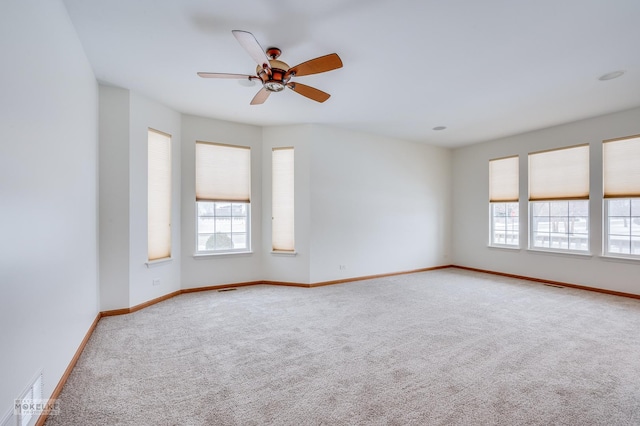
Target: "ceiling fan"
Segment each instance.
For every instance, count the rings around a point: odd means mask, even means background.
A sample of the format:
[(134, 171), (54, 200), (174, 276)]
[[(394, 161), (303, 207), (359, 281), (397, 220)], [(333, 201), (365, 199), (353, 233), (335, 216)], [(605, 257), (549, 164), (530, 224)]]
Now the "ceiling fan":
[(241, 45), (257, 63), (256, 75), (201, 72), (196, 73), (202, 78), (219, 78), (236, 79), (261, 80), (263, 87), (251, 100), (251, 105), (263, 104), (272, 92), (281, 92), (287, 87), (297, 93), (308, 98), (321, 103), (327, 100), (331, 95), (316, 88), (289, 80), (296, 75), (296, 77), (326, 72), (343, 67), (341, 59), (336, 53), (325, 55), (302, 63), (293, 67), (278, 59), (281, 53), (280, 49), (276, 47), (271, 47), (265, 50), (260, 45), (254, 36), (250, 32), (239, 30), (232, 30), (233, 34)]

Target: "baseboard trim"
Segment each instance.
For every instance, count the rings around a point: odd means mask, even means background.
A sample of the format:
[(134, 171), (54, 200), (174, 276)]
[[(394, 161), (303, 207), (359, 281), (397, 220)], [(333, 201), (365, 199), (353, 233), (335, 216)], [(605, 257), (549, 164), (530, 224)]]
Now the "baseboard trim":
[(252, 281), (250, 282), (246, 282), (226, 284), (209, 286), (184, 289), (179, 290), (177, 293), (182, 294), (198, 292), (207, 291), (215, 291), (223, 289), (244, 287), (249, 286), (259, 285), (264, 283), (264, 281)]
[[(76, 364), (85, 348), (86, 344), (93, 333), (102, 315), (99, 312), (88, 330), (71, 360), (67, 368), (66, 368), (57, 385), (54, 389), (49, 400), (49, 401), (57, 399)], [(35, 426), (43, 426), (49, 415), (45, 412), (40, 415), (36, 421)]]
[(519, 275), (500, 272), (463, 266), (453, 265), (451, 267), (460, 269), (478, 272), (507, 277), (546, 284), (572, 288), (600, 293), (617, 296), (636, 299), (640, 299), (640, 295), (638, 294), (628, 293), (586, 286), (563, 282), (543, 279)]
[(306, 288), (310, 288), (312, 284), (304, 283), (289, 282), (273, 281), (263, 281), (260, 283), (267, 285), (278, 286), (295, 287)]
[(308, 286), (312, 288), (316, 287), (346, 283), (359, 281), (380, 278), (417, 273), (431, 271), (441, 269), (445, 269), (450, 267), (453, 265), (442, 265), (440, 266), (430, 267), (398, 272), (388, 273), (357, 277), (344, 279), (313, 283)]

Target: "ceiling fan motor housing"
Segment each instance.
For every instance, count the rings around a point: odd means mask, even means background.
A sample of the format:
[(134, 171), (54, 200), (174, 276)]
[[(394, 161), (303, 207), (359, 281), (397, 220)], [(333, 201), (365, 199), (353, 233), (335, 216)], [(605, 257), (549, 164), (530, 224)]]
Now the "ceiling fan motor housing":
[(276, 59), (269, 60), (270, 68), (257, 66), (256, 73), (263, 83), (263, 87), (267, 90), (273, 92), (278, 92), (283, 91), (291, 77), (291, 74), (286, 74), (290, 67), (285, 63)]

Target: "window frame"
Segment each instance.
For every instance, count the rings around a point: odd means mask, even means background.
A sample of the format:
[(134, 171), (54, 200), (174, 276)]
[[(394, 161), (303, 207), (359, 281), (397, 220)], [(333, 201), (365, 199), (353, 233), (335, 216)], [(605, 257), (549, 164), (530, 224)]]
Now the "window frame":
[[(528, 215), (529, 219), (528, 226), (528, 237), (529, 241), (528, 250), (556, 253), (583, 255), (591, 255), (591, 231), (590, 204), (590, 200), (561, 199), (559, 200), (545, 200), (529, 201), (528, 209), (529, 209)], [(567, 238), (567, 248), (555, 247), (551, 247), (551, 241), (549, 241), (549, 247), (539, 246), (535, 246), (535, 235), (536, 231), (534, 221), (534, 205), (537, 203), (560, 203), (585, 202), (586, 206), (587, 216), (574, 215), (573, 217), (586, 217), (586, 250), (570, 249), (571, 243), (570, 238), (573, 233), (568, 230), (564, 233)], [(567, 213), (567, 224), (572, 216)], [(549, 212), (548, 218), (560, 216), (552, 216)], [(569, 212), (569, 205), (567, 205), (567, 212)], [(549, 205), (549, 211), (551, 211), (551, 205)], [(555, 233), (560, 234), (560, 232)]]
[[(220, 201), (216, 202), (212, 201), (195, 201), (195, 228), (196, 226), (195, 251), (196, 255), (202, 256), (213, 255), (233, 254), (242, 253), (251, 253), (251, 202), (232, 202)], [(201, 216), (199, 213), (199, 203), (214, 203), (214, 210), (216, 203), (226, 203), (231, 204), (231, 212), (233, 209), (233, 204), (242, 204), (246, 205), (246, 232), (242, 232), (246, 235), (246, 247), (235, 249), (224, 249), (200, 250), (199, 245), (199, 238), (201, 234), (209, 234), (211, 233), (201, 233), (199, 228), (200, 218), (203, 217), (211, 217), (215, 219), (218, 216)], [(233, 232), (230, 232), (231, 238), (233, 241)], [(215, 236), (215, 232), (211, 234)], [(233, 215), (228, 217), (233, 218)]]
[[(286, 147), (276, 147), (272, 148), (271, 160), (272, 178), (271, 187), (272, 188), (271, 195), (272, 200), (271, 211), (271, 229), (272, 233), (271, 238), (272, 253), (281, 254), (295, 254), (295, 148), (291, 146)], [(283, 203), (285, 207), (277, 207), (277, 203)], [(289, 166), (289, 168), (283, 169), (284, 165)], [(278, 156), (280, 154), (284, 155), (285, 157)], [(286, 156), (290, 154), (290, 158)]]
[[(195, 256), (210, 256), (234, 254), (252, 253), (251, 222), (251, 147), (247, 146), (212, 142), (196, 140), (195, 163), (196, 180), (195, 185), (196, 190), (195, 205)], [(199, 203), (214, 203), (214, 211), (217, 203), (230, 204), (230, 216), (220, 216), (232, 218), (233, 204), (241, 204), (246, 206), (246, 232), (239, 232), (246, 234), (246, 247), (239, 248), (200, 250), (199, 238), (201, 234), (211, 234), (207, 232), (200, 232), (200, 217), (213, 217), (215, 227), (215, 216), (200, 216)], [(233, 191), (223, 190), (215, 190), (211, 193), (210, 187), (199, 188), (199, 176), (203, 176), (205, 180), (202, 184), (211, 184), (211, 176), (220, 176), (218, 172), (210, 172), (204, 171), (199, 175), (198, 170), (198, 144), (220, 147), (222, 156), (229, 155), (223, 152), (229, 148), (248, 151), (248, 164), (236, 163), (237, 168), (229, 168), (228, 163), (226, 167), (227, 171), (240, 169), (249, 173), (239, 175), (240, 181), (245, 183), (247, 187), (232, 185)], [(230, 154), (231, 161), (237, 161), (237, 155), (242, 155), (240, 150), (234, 154)], [(205, 194), (202, 199), (198, 196), (200, 189)], [(203, 164), (209, 166), (205, 161), (212, 157), (204, 157)], [(233, 242), (233, 232), (229, 232), (229, 236)], [(217, 193), (223, 195), (215, 195)]]
[[(520, 226), (520, 207), (519, 203), (520, 197), (520, 155), (517, 154), (488, 160), (489, 162), (489, 246), (493, 247), (513, 249), (521, 249)], [(517, 225), (516, 234), (516, 244), (507, 244), (507, 222), (505, 214), (505, 243), (500, 243), (495, 240), (496, 232), (496, 218), (500, 217), (495, 214), (495, 206), (504, 204), (506, 209), (508, 204), (515, 204), (516, 220)]]
[[(640, 150), (640, 135), (631, 135), (602, 141), (602, 176), (603, 182), (602, 233), (602, 256), (606, 258), (636, 261), (640, 260), (640, 253), (632, 254), (634, 238), (633, 232), (634, 222), (634, 217), (633, 200), (640, 204), (640, 184), (635, 184), (640, 173), (637, 156)], [(611, 251), (610, 237), (611, 237), (610, 202), (629, 200), (629, 216), (616, 215), (612, 217), (629, 218), (629, 253), (623, 253)], [(631, 150), (622, 148), (622, 151), (613, 149), (612, 157), (609, 161), (607, 146), (614, 146), (618, 142), (629, 142), (633, 144)], [(611, 182), (607, 180), (608, 172), (612, 174)], [(620, 160), (622, 164), (617, 161), (614, 159)]]
[[(170, 134), (148, 127), (147, 132), (147, 260), (146, 265), (172, 260), (173, 243), (172, 239), (173, 169), (173, 142)], [(168, 156), (168, 167), (164, 169), (156, 169), (152, 177), (151, 164), (152, 160), (151, 155), (152, 151), (158, 154), (158, 148), (152, 149), (153, 134), (156, 138), (154, 143), (167, 142), (166, 152)], [(165, 212), (152, 212), (152, 207), (159, 207), (159, 200), (167, 203), (161, 207), (166, 208)], [(158, 190), (158, 182), (152, 182), (152, 178), (161, 179), (167, 186)], [(155, 162), (157, 167), (162, 159), (156, 157)], [(153, 232), (159, 232), (159, 235), (152, 235)], [(164, 223), (161, 219), (166, 219), (168, 223)], [(161, 195), (167, 195), (166, 199)]]
[[(632, 197), (628, 198), (604, 198), (603, 208), (604, 212), (603, 217), (604, 222), (603, 227), (603, 246), (602, 255), (605, 257), (632, 260), (640, 260), (640, 253), (636, 254), (632, 254), (633, 239), (634, 235), (632, 233), (631, 229), (633, 225), (634, 218), (638, 218), (640, 216), (634, 216), (632, 201), (637, 199), (637, 203), (640, 204), (640, 197)], [(609, 210), (610, 208), (609, 203), (613, 201), (619, 201), (621, 200), (629, 200), (631, 205), (629, 207), (629, 216), (613, 216), (616, 217), (628, 217), (629, 219), (630, 232), (629, 239), (629, 253), (611, 252), (610, 247), (609, 238), (611, 237), (610, 230)], [(640, 246), (640, 236), (638, 236), (639, 244)], [(636, 225), (640, 228), (640, 222)]]
[[(590, 186), (590, 168), (591, 148), (589, 144), (580, 144), (533, 152), (528, 154), (528, 214), (527, 224), (528, 232), (528, 250), (534, 251), (581, 255), (591, 255), (591, 222), (590, 207), (591, 203)], [(534, 213), (536, 203), (549, 203), (549, 218), (554, 217), (551, 213), (551, 203), (567, 203), (567, 223), (570, 223), (570, 203), (575, 201), (586, 202), (586, 215), (575, 215), (575, 217), (586, 217), (586, 234), (587, 238), (585, 250), (571, 249), (571, 236), (575, 232), (570, 232), (570, 228), (566, 230), (567, 242), (567, 248), (551, 247), (551, 234), (549, 238), (549, 247), (536, 246), (535, 234), (539, 231), (535, 228)], [(548, 175), (543, 175), (532, 167), (532, 161), (537, 161), (534, 156), (541, 155), (548, 155), (554, 152), (563, 152), (572, 149), (582, 149), (586, 151), (586, 164), (570, 163), (566, 165), (573, 174), (567, 175), (561, 172), (559, 177), (557, 172), (558, 162), (565, 153), (561, 153), (559, 158), (550, 158), (551, 164), (555, 166), (548, 169), (551, 176), (558, 179), (565, 178), (564, 189), (541, 187), (540, 183), (548, 183), (555, 179), (550, 179)], [(531, 176), (537, 176), (540, 180), (535, 180)], [(581, 173), (586, 170), (586, 177)], [(581, 176), (584, 180), (575, 178)]]
[[(489, 241), (489, 246), (492, 247), (512, 249), (521, 249), (520, 228), (520, 218), (519, 211), (520, 207), (519, 202), (514, 201), (510, 202), (489, 202), (489, 228), (490, 232)], [(494, 215), (494, 210), (497, 204), (513, 204), (516, 206), (515, 210), (518, 215), (509, 217), (516, 217), (517, 228), (515, 232), (517, 242), (514, 244), (510, 244), (506, 243), (507, 238), (506, 236), (507, 228), (505, 228), (505, 243), (499, 243), (494, 239), (496, 232), (495, 222), (494, 219), (501, 216)]]

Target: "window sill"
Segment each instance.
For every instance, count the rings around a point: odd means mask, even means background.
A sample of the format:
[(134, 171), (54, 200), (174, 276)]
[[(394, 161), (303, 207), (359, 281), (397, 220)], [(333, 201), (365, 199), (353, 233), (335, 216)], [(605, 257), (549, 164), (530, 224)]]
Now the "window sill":
[(518, 246), (500, 245), (492, 245), (490, 244), (486, 246), (491, 249), (505, 250), (508, 251), (520, 251), (522, 247)]
[(556, 256), (560, 256), (589, 259), (593, 257), (592, 253), (588, 252), (565, 251), (551, 250), (542, 249), (528, 248), (527, 251), (536, 254)]
[(271, 254), (275, 256), (289, 257), (293, 257), (297, 256), (297, 252), (295, 251), (271, 251)]
[(171, 257), (167, 257), (169, 258), (165, 258), (151, 261), (145, 262), (145, 265), (148, 267), (146, 268), (151, 268), (166, 263), (173, 261), (173, 258)]
[(235, 252), (231, 252), (209, 253), (196, 253), (193, 255), (194, 259), (204, 259), (209, 258), (229, 256), (246, 255), (251, 255), (254, 253), (251, 251), (233, 251)]
[(600, 256), (599, 256), (602, 260), (614, 262), (627, 263), (635, 264), (640, 263), (640, 258), (636, 257), (629, 257), (613, 255), (602, 255)]

